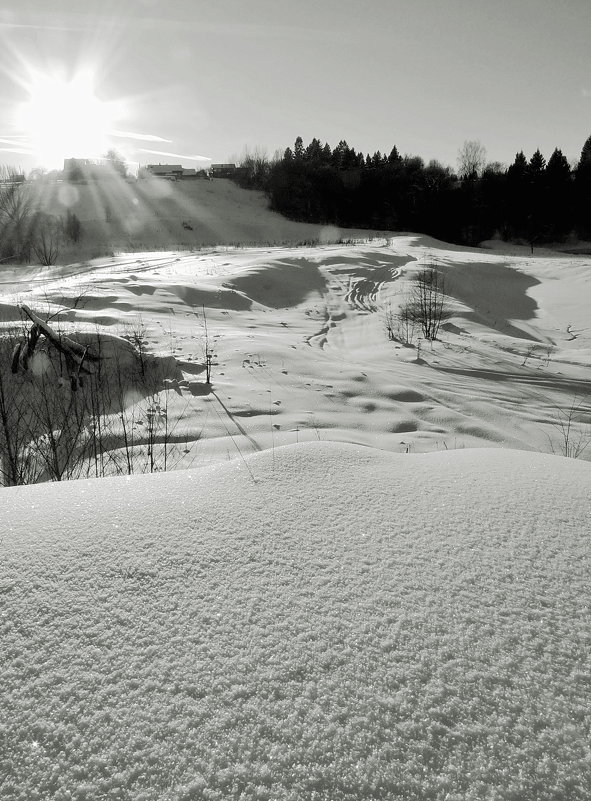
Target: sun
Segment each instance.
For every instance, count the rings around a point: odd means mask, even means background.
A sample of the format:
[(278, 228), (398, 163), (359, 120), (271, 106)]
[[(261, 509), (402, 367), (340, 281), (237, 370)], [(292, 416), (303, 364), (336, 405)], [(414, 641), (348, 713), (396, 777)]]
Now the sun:
[(81, 72), (69, 80), (45, 74), (34, 74), (27, 86), (29, 98), (18, 110), (18, 123), (38, 164), (50, 169), (63, 167), (64, 158), (99, 158), (109, 149), (109, 130), (113, 127), (109, 104), (96, 97), (91, 73)]

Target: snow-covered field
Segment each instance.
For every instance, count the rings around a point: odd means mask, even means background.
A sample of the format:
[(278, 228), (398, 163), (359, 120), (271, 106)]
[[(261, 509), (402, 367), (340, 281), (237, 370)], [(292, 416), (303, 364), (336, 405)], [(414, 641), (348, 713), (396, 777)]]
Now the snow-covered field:
[[(571, 437), (584, 446), (591, 437), (589, 393), (591, 389), (591, 258), (540, 251), (532, 256), (500, 250), (456, 248), (427, 238), (409, 235), (343, 245), (290, 248), (222, 248), (194, 253), (129, 254), (70, 268), (50, 268), (27, 276), (38, 281), (14, 283), (8, 270), (3, 274), (5, 294), (0, 311), (4, 320), (19, 318), (15, 303), (19, 298), (40, 312), (79, 305), (60, 316), (76, 330), (84, 326), (120, 336), (141, 328), (149, 351), (175, 357), (182, 372), (167, 399), (176, 434), (192, 445), (183, 465), (201, 465), (276, 446), (321, 439), (360, 443), (399, 452), (419, 452), (484, 446), (519, 448), (561, 454), (564, 449), (564, 420), (573, 408)], [(453, 316), (442, 328), (440, 341), (407, 347), (387, 340), (383, 311), (400, 306), (413, 275), (425, 264), (434, 264), (444, 273)], [(204, 308), (214, 354), (212, 393), (204, 388)], [(582, 455), (591, 459), (591, 445)]]
[[(458, 248), (411, 235), (345, 245), (126, 255), (72, 269), (58, 268), (3, 275), (2, 320), (17, 320), (16, 303), (21, 300), (41, 312), (64, 307), (64, 327), (118, 334), (143, 326), (149, 350), (176, 358), (179, 370), (165, 393), (169, 419), (186, 445), (177, 466), (191, 469), (162, 474), (2, 489), (0, 792), (1, 799), (324, 799), (542, 800), (591, 798), (590, 464), (562, 457), (565, 413), (574, 408), (571, 435), (583, 448), (589, 433), (591, 259), (539, 251)], [(453, 312), (438, 342), (411, 348), (387, 341), (383, 309), (399, 305), (414, 270), (435, 263), (445, 275)], [(211, 389), (203, 381), (204, 306), (215, 355)]]

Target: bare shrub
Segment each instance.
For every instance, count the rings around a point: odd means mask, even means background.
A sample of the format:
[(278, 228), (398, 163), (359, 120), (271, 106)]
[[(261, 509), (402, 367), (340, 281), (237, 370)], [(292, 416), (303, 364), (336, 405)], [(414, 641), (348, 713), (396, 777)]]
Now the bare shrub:
[(174, 432), (179, 420), (170, 423), (165, 379), (174, 368), (174, 360), (142, 354), (129, 342), (112, 335), (88, 332), (66, 335), (54, 321), (50, 323), (28, 307), (22, 308), (32, 325), (5, 329), (0, 335), (0, 483), (6, 486), (49, 480), (60, 481), (74, 478), (166, 470), (173, 466), (172, 452), (179, 449), (179, 458), (188, 451), (176, 448), (176, 442), (187, 442)]
[(47, 266), (55, 265), (59, 255), (62, 238), (62, 233), (61, 226), (56, 219), (45, 215), (39, 215), (33, 229), (31, 245), (34, 253), (40, 264)]
[[(556, 432), (555, 438), (549, 437), (550, 447), (553, 453), (558, 453), (569, 458), (580, 459), (591, 444), (591, 426), (589, 420), (589, 410), (585, 408), (583, 400), (575, 396), (570, 405), (566, 409), (555, 407), (555, 418), (552, 425)], [(555, 440), (559, 440), (557, 446)]]
[(409, 297), (401, 307), (399, 314), (407, 335), (411, 332), (414, 337), (414, 326), (420, 327), (424, 338), (431, 341), (437, 339), (441, 324), (450, 317), (450, 310), (446, 299), (443, 274), (433, 264), (422, 269), (417, 275), (413, 281)]
[(414, 311), (414, 306), (406, 297), (398, 308), (394, 309), (390, 303), (383, 311), (383, 316), (384, 324), (389, 340), (399, 342), (405, 345), (412, 345), (415, 335), (417, 324)]

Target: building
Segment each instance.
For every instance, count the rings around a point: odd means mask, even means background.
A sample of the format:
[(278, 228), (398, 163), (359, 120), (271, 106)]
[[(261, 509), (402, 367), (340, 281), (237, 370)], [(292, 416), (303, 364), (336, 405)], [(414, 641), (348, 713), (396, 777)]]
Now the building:
[(211, 173), (213, 177), (232, 177), (236, 174), (237, 168), (235, 164), (231, 163), (221, 163), (217, 164), (211, 164)]
[(145, 167), (146, 172), (152, 176), (164, 178), (170, 180), (178, 180), (183, 177), (184, 168), (179, 164), (150, 164)]

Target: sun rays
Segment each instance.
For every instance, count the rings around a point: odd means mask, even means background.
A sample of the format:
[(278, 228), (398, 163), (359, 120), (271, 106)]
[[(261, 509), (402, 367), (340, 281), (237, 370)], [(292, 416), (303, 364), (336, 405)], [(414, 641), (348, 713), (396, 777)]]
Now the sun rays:
[(109, 149), (109, 132), (113, 126), (113, 112), (110, 104), (99, 99), (96, 95), (91, 72), (79, 72), (71, 80), (39, 73), (33, 74), (27, 88), (29, 97), (17, 110), (17, 124), (35, 157), (38, 162), (48, 168), (61, 168), (66, 157), (99, 158)]

